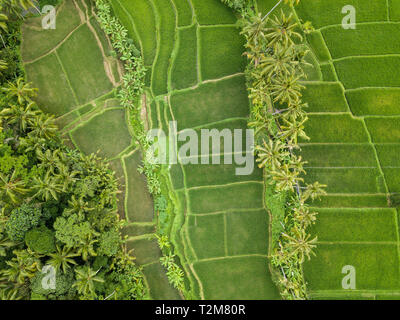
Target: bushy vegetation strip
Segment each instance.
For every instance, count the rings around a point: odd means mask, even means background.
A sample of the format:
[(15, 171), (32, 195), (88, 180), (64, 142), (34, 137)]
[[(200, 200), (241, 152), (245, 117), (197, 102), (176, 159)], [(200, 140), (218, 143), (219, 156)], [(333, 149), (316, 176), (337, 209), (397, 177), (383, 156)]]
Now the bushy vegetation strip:
[[(127, 29), (121, 25), (117, 18), (113, 16), (109, 0), (96, 0), (97, 14), (98, 20), (106, 34), (110, 36), (114, 48), (118, 53), (120, 58), (124, 64), (125, 71), (121, 88), (118, 95), (122, 105), (129, 110), (130, 116), (130, 121), (133, 133), (139, 143), (144, 155), (151, 148), (151, 144), (147, 138), (147, 134), (142, 115), (142, 99), (145, 99), (144, 93), (146, 69), (144, 65), (144, 61), (139, 51), (134, 44), (133, 40), (129, 38)], [(172, 216), (168, 220), (165, 216), (173, 214), (173, 205), (168, 191), (167, 182), (162, 172), (162, 167), (153, 163), (145, 157), (140, 172), (146, 175), (149, 191), (154, 196), (155, 207), (159, 220), (159, 225), (157, 238), (159, 246), (163, 253), (161, 260), (161, 264), (166, 268), (168, 278), (171, 284), (187, 297), (184, 279), (184, 273), (177, 263), (171, 242), (169, 241), (167, 229), (169, 229), (172, 221)]]
[(246, 55), (249, 61), (246, 72), (249, 95), (251, 103), (251, 117), (248, 125), (255, 130), (256, 136), (255, 151), (260, 168), (264, 168), (266, 190), (266, 202), (272, 216), (272, 233), (271, 264), (275, 268), (282, 297), (286, 299), (307, 299), (306, 284), (303, 277), (302, 264), (307, 257), (309, 260), (318, 238), (312, 238), (306, 228), (315, 223), (316, 213), (311, 211), (307, 203), (325, 194), (324, 186), (319, 183), (305, 184), (302, 177), (305, 173), (304, 162), (299, 154), (299, 140), (309, 140), (304, 130), (308, 118), (304, 110), (307, 105), (302, 102), (302, 89), (301, 80), (307, 78), (302, 68), (306, 65), (305, 58), (308, 51), (306, 46), (302, 44), (303, 40), (302, 29), (306, 32), (311, 29), (310, 23), (299, 25), (292, 14), (286, 14), (301, 0), (289, 0), (277, 1), (277, 4), (284, 3), (289, 7), (277, 14), (270, 12), (264, 17), (256, 11), (256, 4), (251, 0), (221, 0), (226, 4), (240, 13), (241, 17), (239, 24), (246, 39)]
[[(34, 6), (31, 1), (0, 1), (0, 29), (3, 46), (0, 50), (0, 124), (0, 300), (13, 299), (96, 299), (142, 299), (147, 297), (142, 271), (135, 264), (120, 233), (123, 223), (117, 213), (117, 203), (118, 183), (105, 161), (93, 154), (87, 156), (64, 145), (53, 117), (42, 112), (33, 100), (38, 93), (31, 83), (25, 83), (25, 75), (20, 58), (20, 49), (22, 8)], [(49, 273), (42, 271), (51, 269), (55, 271), (53, 279), (45, 286)]]

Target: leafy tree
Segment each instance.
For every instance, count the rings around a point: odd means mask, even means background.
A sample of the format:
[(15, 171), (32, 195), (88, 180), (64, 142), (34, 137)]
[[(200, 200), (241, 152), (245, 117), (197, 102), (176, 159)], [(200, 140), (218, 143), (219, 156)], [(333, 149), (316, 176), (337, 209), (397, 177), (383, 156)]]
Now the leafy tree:
[(58, 241), (60, 241), (70, 248), (78, 248), (81, 243), (85, 242), (86, 238), (87, 240), (93, 232), (89, 222), (80, 220), (77, 215), (72, 215), (67, 218), (61, 217), (57, 218), (54, 224), (54, 228), (56, 232), (56, 237)]
[(47, 288), (43, 288), (42, 281), (46, 274), (47, 273), (37, 272), (31, 282), (31, 286), (32, 294), (36, 295), (41, 296), (45, 299), (50, 299), (54, 300), (64, 298), (62, 297), (69, 298), (73, 298), (75, 294), (75, 290), (72, 287), (74, 280), (74, 273), (71, 271), (66, 273), (60, 272), (56, 272), (55, 277), (55, 289)]
[(105, 255), (110, 257), (115, 255), (119, 249), (121, 244), (121, 237), (118, 231), (114, 230), (110, 230), (101, 234), (99, 238), (99, 246), (98, 250), (99, 254)]
[(38, 207), (26, 204), (24, 204), (20, 207), (12, 210), (11, 214), (6, 224), (6, 230), (9, 238), (14, 241), (18, 242), (24, 240), (25, 235), (27, 231), (39, 225), (40, 219), (42, 215), (41, 211)]
[(53, 232), (45, 226), (43, 225), (39, 227), (29, 230), (25, 235), (25, 242), (28, 247), (33, 251), (40, 254), (48, 254), (54, 252), (56, 248), (55, 245), (55, 237)]

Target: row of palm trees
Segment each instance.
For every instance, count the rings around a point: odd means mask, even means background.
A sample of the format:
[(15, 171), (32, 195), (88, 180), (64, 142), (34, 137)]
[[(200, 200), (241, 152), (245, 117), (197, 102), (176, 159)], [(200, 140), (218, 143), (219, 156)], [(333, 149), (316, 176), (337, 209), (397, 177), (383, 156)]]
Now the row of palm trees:
[[(307, 298), (306, 287), (302, 272), (301, 264), (312, 255), (317, 238), (312, 236), (305, 230), (315, 222), (317, 213), (311, 211), (308, 205), (309, 201), (325, 195), (324, 186), (317, 182), (310, 184), (304, 184), (305, 162), (299, 154), (299, 141), (309, 139), (305, 131), (305, 126), (308, 119), (305, 109), (307, 105), (302, 102), (302, 90), (306, 89), (300, 82), (307, 77), (302, 68), (308, 64), (305, 60), (308, 50), (302, 43), (301, 25), (295, 19), (293, 13), (285, 14), (283, 10), (272, 18), (268, 14), (264, 17), (245, 6), (246, 10), (241, 11), (243, 17), (240, 22), (242, 33), (246, 39), (246, 55), (249, 61), (247, 72), (248, 76), (249, 97), (252, 104), (250, 127), (254, 128), (257, 142), (255, 148), (259, 167), (264, 169), (268, 184), (273, 188), (276, 195), (284, 194), (286, 211), (283, 221), (278, 221), (282, 226), (279, 238), (273, 239), (275, 243), (270, 263), (279, 271), (279, 283), (283, 297), (289, 299), (303, 299)], [(290, 12), (293, 5), (299, 4), (299, 0), (284, 0)], [(277, 218), (272, 211), (273, 219)]]
[[(128, 31), (111, 12), (111, 6), (108, 0), (96, 0), (97, 16), (99, 22), (105, 32), (110, 38), (114, 48), (118, 52), (120, 60), (123, 62), (125, 71), (121, 88), (118, 93), (118, 97), (122, 105), (129, 110), (131, 126), (136, 139), (141, 147), (144, 155), (151, 147), (151, 141), (147, 138), (147, 134), (141, 112), (142, 105), (141, 100), (144, 93), (146, 69), (144, 65), (144, 61), (132, 40), (128, 36)], [(184, 282), (184, 273), (180, 267), (175, 262), (172, 245), (166, 235), (158, 236), (157, 234), (158, 243), (163, 254), (160, 260), (161, 264), (166, 268), (166, 274), (170, 283), (182, 293), (186, 294)], [(163, 202), (167, 202), (162, 200), (169, 199), (169, 195), (162, 195), (162, 190), (168, 191), (168, 186), (161, 187), (165, 180), (162, 178), (160, 165), (155, 164), (144, 156), (143, 164), (138, 171), (146, 176), (148, 189), (154, 198), (154, 203)]]

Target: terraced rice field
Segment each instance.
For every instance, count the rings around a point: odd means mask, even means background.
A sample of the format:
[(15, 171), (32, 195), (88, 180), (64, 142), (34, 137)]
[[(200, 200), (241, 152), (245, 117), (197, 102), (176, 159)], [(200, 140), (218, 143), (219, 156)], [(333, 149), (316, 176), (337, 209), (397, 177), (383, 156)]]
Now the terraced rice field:
[[(319, 239), (315, 257), (304, 266), (305, 277), (308, 282), (308, 289), (311, 297), (329, 299), (341, 298), (352, 299), (375, 299), (400, 298), (399, 249), (399, 228), (398, 215), (400, 184), (400, 130), (399, 81), (400, 59), (400, 6), (398, 1), (375, 0), (371, 1), (341, 0), (330, 1), (315, 0), (302, 2), (295, 10), (300, 19), (312, 21), (316, 30), (309, 35), (307, 40), (319, 66), (321, 77), (318, 81), (305, 82), (307, 88), (304, 93), (304, 100), (309, 102), (307, 130), (312, 142), (302, 144), (303, 154), (308, 163), (306, 180), (319, 181), (328, 185), (328, 195), (315, 205), (320, 218), (312, 231)], [(340, 10), (347, 4), (356, 7), (357, 25), (355, 30), (344, 30), (341, 25), (343, 15)], [(356, 271), (356, 290), (343, 290), (341, 284), (343, 276), (342, 269), (345, 265), (354, 266)]]
[[(243, 40), (235, 26), (237, 17), (218, 0), (144, 0), (140, 1), (112, 0), (115, 14), (129, 30), (130, 35), (141, 50), (148, 68), (148, 88), (147, 92), (148, 120), (150, 127), (167, 129), (168, 121), (177, 120), (178, 132), (186, 128), (246, 129), (249, 106), (243, 73), (246, 63), (243, 53)], [(171, 236), (196, 297), (206, 299), (278, 299), (279, 295), (272, 281), (268, 264), (269, 218), (265, 207), (262, 171), (256, 170), (251, 176), (235, 176), (235, 165), (178, 165), (171, 165), (168, 171), (177, 209)]]
[[(317, 256), (303, 266), (310, 297), (316, 299), (400, 299), (400, 247), (399, 224), (400, 191), (400, 39), (400, 3), (395, 0), (302, 0), (293, 12), (298, 19), (311, 21), (316, 30), (306, 36), (311, 52), (307, 59), (315, 68), (309, 68), (303, 98), (309, 105), (306, 131), (312, 140), (301, 142), (303, 158), (308, 161), (306, 181), (318, 181), (328, 185), (328, 195), (312, 205), (319, 213), (318, 221), (311, 231), (318, 236)], [(127, 122), (126, 110), (120, 107), (116, 94), (123, 70), (113, 54), (109, 41), (95, 21), (91, 0), (66, 0), (57, 10), (57, 30), (42, 30), (39, 18), (28, 19), (23, 26), (22, 55), (28, 78), (41, 91), (37, 101), (44, 110), (55, 115), (65, 137), (73, 145), (86, 153), (97, 152), (110, 160), (110, 165), (121, 180), (120, 211), (130, 224), (124, 230), (138, 263), (143, 266), (151, 297), (155, 299), (181, 299), (180, 295), (169, 283), (159, 260), (161, 253), (153, 236), (157, 223), (152, 200), (143, 177), (137, 171), (141, 154)], [(148, 69), (145, 106), (148, 128), (160, 128), (167, 132), (169, 121), (177, 121), (179, 131), (186, 129), (246, 129), (249, 107), (244, 76), (246, 60), (242, 55), (244, 41), (235, 25), (237, 17), (218, 0), (111, 0), (114, 12), (128, 30), (130, 36), (141, 51)], [(164, 168), (175, 206), (175, 215), (170, 235), (195, 298), (205, 299), (280, 299), (269, 270), (270, 220), (266, 206), (262, 171), (257, 169), (249, 176), (235, 176), (236, 165), (185, 165), (179, 163)], [(346, 4), (356, 7), (357, 29), (343, 30), (341, 23), (343, 18), (342, 9)], [(342, 268), (347, 265), (354, 266), (356, 271), (356, 290), (344, 290), (341, 285), (343, 277)], [(265, 14), (276, 4), (277, 0), (257, 0), (258, 11)]]
[(119, 211), (130, 224), (122, 231), (129, 237), (128, 247), (132, 249), (138, 264), (144, 267), (144, 272), (151, 298), (156, 299), (181, 299), (179, 293), (170, 285), (159, 260), (161, 253), (154, 237), (156, 222), (154, 215), (153, 203), (143, 176), (138, 173), (137, 168), (141, 161), (141, 155), (131, 134), (126, 117), (126, 111), (120, 106), (115, 94), (120, 82), (122, 69), (117, 59), (112, 56), (110, 42), (103, 33), (94, 16), (92, 2), (88, 0), (65, 0), (57, 10), (57, 28), (53, 30), (42, 30), (40, 18), (28, 19), (22, 28), (23, 36), (22, 55), (28, 79), (39, 89), (38, 103), (41, 108), (55, 115), (65, 137), (74, 146), (86, 153), (96, 153), (110, 160), (110, 165), (120, 180), (122, 193), (119, 198)]

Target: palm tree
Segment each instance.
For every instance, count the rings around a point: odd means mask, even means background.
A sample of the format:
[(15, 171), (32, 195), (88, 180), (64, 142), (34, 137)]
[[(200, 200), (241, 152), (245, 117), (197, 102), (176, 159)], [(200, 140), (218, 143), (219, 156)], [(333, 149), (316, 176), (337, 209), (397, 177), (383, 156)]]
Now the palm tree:
[(100, 269), (96, 271), (92, 270), (90, 266), (86, 265), (84, 266), (79, 268), (75, 268), (76, 276), (76, 280), (74, 284), (73, 283), (73, 287), (76, 287), (79, 293), (84, 296), (93, 296), (95, 295), (95, 291), (94, 286), (95, 282), (101, 283), (105, 282), (103, 278), (97, 275), (100, 270)]
[(303, 192), (301, 201), (306, 202), (310, 197), (313, 201), (314, 200), (318, 198), (327, 194), (328, 193), (324, 190), (327, 186), (328, 185), (321, 184), (318, 182), (314, 182), (313, 184), (309, 184), (306, 186), (306, 190)]
[(2, 90), (7, 93), (10, 97), (14, 97), (17, 98), (18, 104), (22, 104), (26, 101), (31, 102), (31, 98), (35, 96), (36, 96), (38, 90), (37, 88), (33, 88), (31, 87), (32, 83), (25, 83), (24, 79), (23, 78), (19, 78), (14, 82), (9, 82), (7, 87), (3, 87)]
[(33, 197), (37, 197), (43, 200), (48, 201), (52, 198), (56, 200), (58, 200), (58, 193), (62, 192), (62, 187), (63, 186), (58, 183), (58, 179), (50, 175), (50, 171), (47, 171), (45, 176), (43, 178), (35, 176), (33, 179), (34, 185), (32, 189), (37, 192), (33, 195)]
[(94, 249), (94, 245), (99, 241), (95, 239), (93, 239), (93, 236), (98, 236), (98, 233), (97, 233), (93, 231), (93, 232), (88, 235), (85, 239), (80, 241), (79, 247), (77, 252), (81, 256), (84, 261), (86, 261), (91, 257), (97, 256), (96, 250)]
[(47, 171), (49, 171), (53, 174), (55, 170), (60, 164), (60, 151), (61, 150), (57, 149), (53, 151), (49, 149), (47, 149), (44, 153), (41, 149), (37, 149), (36, 152), (37, 157), (40, 162), (38, 166), (39, 168), (43, 168)]
[(289, 75), (294, 74), (299, 63), (299, 62), (293, 59), (293, 48), (290, 46), (284, 47), (280, 43), (276, 43), (274, 47), (272, 55), (262, 56), (259, 65), (260, 70), (261, 68), (261, 75), (265, 76), (269, 79), (272, 79), (273, 76), (280, 75)]
[(256, 161), (259, 162), (259, 168), (263, 168), (267, 166), (268, 169), (275, 170), (281, 166), (284, 159), (290, 156), (290, 153), (286, 150), (286, 146), (279, 140), (274, 141), (270, 139), (267, 144), (264, 139), (262, 146), (256, 146), (255, 148), (258, 157)]
[(298, 121), (296, 120), (298, 119), (289, 119), (291, 120), (283, 119), (285, 124), (281, 126), (282, 131), (281, 132), (281, 138), (290, 140), (288, 141), (297, 145), (298, 141), (299, 136), (300, 137), (306, 140), (310, 139), (304, 131), (305, 127), (304, 128), (305, 123), (308, 119), (308, 117), (306, 116)]
[(17, 256), (5, 263), (9, 266), (4, 271), (3, 269), (3, 274), (7, 277), (10, 282), (16, 282), (20, 284), (24, 283), (26, 279), (30, 279), (34, 277), (36, 272), (41, 270), (41, 264), (38, 256), (29, 249), (25, 250), (14, 250), (13, 253)]
[(311, 254), (316, 255), (312, 250), (316, 247), (315, 243), (317, 242), (317, 237), (310, 239), (311, 235), (306, 233), (305, 229), (297, 229), (294, 236), (286, 235), (288, 234), (283, 233), (283, 237), (289, 241), (286, 244), (291, 254), (299, 258), (299, 263), (303, 263), (306, 256), (309, 260)]
[(271, 88), (270, 86), (271, 94), (274, 98), (274, 102), (278, 102), (282, 104), (287, 104), (289, 105), (297, 103), (300, 99), (302, 95), (301, 90), (306, 88), (300, 84), (299, 81), (301, 78), (301, 76), (294, 74), (279, 74), (271, 79)]
[(315, 223), (318, 213), (316, 212), (312, 212), (308, 207), (303, 204), (302, 204), (298, 207), (294, 208), (293, 213), (293, 214), (295, 221), (299, 223), (301, 228), (305, 229), (311, 225)]
[(169, 281), (175, 288), (182, 291), (184, 288), (184, 274), (182, 270), (174, 263), (168, 268), (167, 273), (166, 272)]
[(275, 16), (275, 18), (270, 20), (271, 26), (265, 31), (267, 32), (266, 36), (270, 41), (268, 46), (273, 46), (275, 43), (280, 42), (286, 46), (293, 45), (294, 43), (293, 39), (297, 38), (301, 41), (303, 38), (299, 32), (295, 31), (298, 24), (292, 21), (293, 20), (293, 16), (292, 12), (287, 18), (282, 9), (280, 17)]
[(18, 17), (18, 18), (22, 18), (22, 14), (21, 13), (22, 9), (27, 10), (31, 7), (36, 8), (37, 12), (38, 10), (35, 6), (33, 1), (31, 0), (3, 0), (4, 9), (10, 14), (12, 14)]
[(19, 178), (15, 178), (15, 171), (12, 171), (14, 172), (10, 175), (5, 176), (3, 173), (0, 173), (0, 188), (2, 196), (8, 198), (14, 203), (18, 202), (17, 197), (19, 195), (25, 194), (25, 193), (29, 190), (25, 188), (25, 182)]
[(36, 136), (40, 138), (50, 139), (57, 135), (57, 131), (58, 133), (58, 128), (54, 121), (54, 116), (50, 116), (43, 114), (39, 115), (41, 116), (35, 117), (35, 118), (33, 122), (31, 123), (30, 128), (32, 130), (29, 134), (29, 135), (34, 136)]
[(0, 71), (2, 70), (6, 70), (8, 66), (7, 62), (3, 60), (0, 60)]
[(261, 44), (260, 42), (266, 39), (266, 31), (268, 30), (267, 26), (267, 22), (262, 19), (261, 14), (260, 12), (258, 15), (254, 14), (248, 19), (244, 19), (240, 21), (244, 24), (242, 28), (241, 34), (245, 35), (246, 38), (248, 42), (252, 43), (255, 47), (257, 47)]
[(74, 194), (71, 198), (68, 202), (68, 207), (64, 212), (69, 215), (70, 214), (76, 214), (81, 215), (90, 211), (94, 210), (95, 208), (89, 206), (89, 203), (82, 198), (84, 197), (79, 197), (77, 200)]
[(16, 105), (12, 105), (9, 107), (4, 109), (0, 112), (0, 116), (2, 116), (7, 119), (10, 124), (16, 124), (18, 129), (23, 132), (26, 131), (28, 125), (31, 123), (38, 113), (35, 109), (34, 111), (35, 104), (32, 102), (25, 107), (23, 104)]
[(268, 175), (272, 177), (272, 179), (271, 184), (276, 183), (276, 188), (279, 192), (284, 191), (289, 191), (294, 192), (294, 188), (297, 184), (298, 182), (303, 181), (303, 179), (299, 177), (298, 178), (299, 172), (293, 171), (288, 164), (283, 164), (281, 167), (268, 173)]
[(0, 234), (0, 257), (5, 257), (8, 249), (14, 246), (15, 244), (13, 241), (9, 240), (7, 236), (3, 234)]
[(79, 254), (75, 253), (72, 248), (62, 247), (61, 249), (59, 245), (56, 245), (56, 253), (52, 253), (48, 255), (51, 257), (48, 261), (49, 264), (53, 266), (56, 270), (57, 271), (61, 269), (64, 273), (65, 274), (70, 266), (70, 264), (76, 265), (77, 264), (74, 260), (73, 258), (79, 256)]
[(74, 184), (78, 179), (75, 177), (77, 176), (79, 172), (78, 171), (70, 170), (67, 165), (60, 163), (58, 166), (58, 172), (56, 176), (63, 184), (63, 191), (65, 192), (67, 191), (69, 186)]

